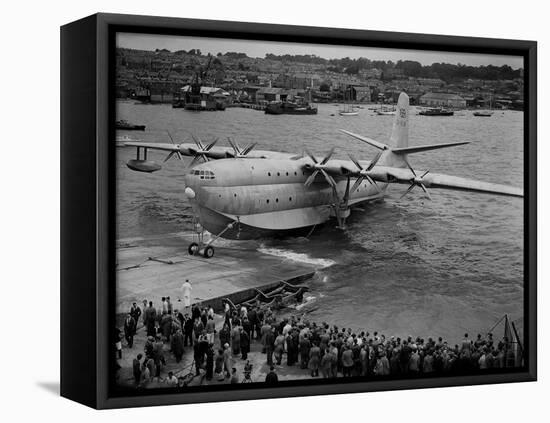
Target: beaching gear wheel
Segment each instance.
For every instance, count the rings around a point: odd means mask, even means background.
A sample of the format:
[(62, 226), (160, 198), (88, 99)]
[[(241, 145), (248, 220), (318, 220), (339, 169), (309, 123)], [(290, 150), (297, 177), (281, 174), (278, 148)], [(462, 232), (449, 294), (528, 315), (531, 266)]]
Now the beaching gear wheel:
[(194, 242), (190, 244), (188, 248), (188, 251), (190, 255), (194, 255), (198, 252), (199, 248), (198, 244)]
[(204, 250), (203, 254), (205, 258), (210, 258), (214, 256), (214, 248), (211, 246), (207, 246)]

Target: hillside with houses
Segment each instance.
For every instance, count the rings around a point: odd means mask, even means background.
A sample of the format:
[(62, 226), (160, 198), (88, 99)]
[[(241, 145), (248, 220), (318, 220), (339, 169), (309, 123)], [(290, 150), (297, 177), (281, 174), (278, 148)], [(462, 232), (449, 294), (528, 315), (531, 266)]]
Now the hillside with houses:
[(326, 59), (312, 55), (282, 55), (266, 54), (264, 58), (254, 58), (238, 52), (219, 53), (215, 56), (204, 54), (198, 49), (171, 51), (162, 48), (154, 51), (118, 48), (116, 52), (116, 94), (118, 98), (131, 98), (139, 101), (153, 103), (157, 102), (179, 104), (192, 90), (194, 85), (201, 85), (198, 94), (219, 108), (237, 104), (259, 105), (277, 101), (289, 101), (300, 99), (317, 102), (395, 103), (400, 92), (407, 92), (413, 104), (431, 107), (442, 106), (456, 108), (498, 108), (523, 110), (524, 92), (523, 68), (515, 70), (508, 66), (471, 66), (440, 63), (424, 66), (414, 61), (378, 61), (361, 58)]

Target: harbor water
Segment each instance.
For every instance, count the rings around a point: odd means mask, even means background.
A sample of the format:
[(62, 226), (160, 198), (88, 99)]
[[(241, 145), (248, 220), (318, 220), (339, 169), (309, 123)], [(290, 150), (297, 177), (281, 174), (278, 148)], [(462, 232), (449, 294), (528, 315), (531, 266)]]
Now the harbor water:
[[(455, 343), (467, 332), (473, 335), (486, 332), (505, 312), (521, 329), (523, 312), (524, 245), (523, 240), (523, 199), (431, 189), (432, 202), (417, 188), (401, 200), (406, 185), (390, 186), (385, 201), (366, 205), (351, 214), (346, 231), (337, 230), (333, 221), (317, 229), (307, 238), (267, 239), (248, 241), (220, 240), (219, 245), (234, 248), (250, 248), (296, 261), (308, 261), (319, 266), (305, 303), (293, 312), (307, 315), (311, 320), (400, 336), (443, 337)], [(117, 105), (117, 118), (146, 125), (146, 131), (119, 131), (118, 135), (145, 141), (171, 142), (168, 133), (178, 142), (192, 142), (191, 134), (206, 141), (219, 138), (218, 145), (227, 145), (228, 135), (242, 146), (257, 141), (257, 148), (300, 153), (306, 148), (319, 156), (336, 146), (334, 157), (345, 159), (349, 153), (367, 161), (377, 153), (374, 149), (339, 132), (344, 129), (385, 142), (389, 139), (393, 117), (377, 115), (365, 106), (357, 116), (339, 117), (337, 104), (320, 104), (317, 116), (267, 115), (259, 111), (241, 108), (230, 108), (222, 112), (191, 112), (165, 105), (144, 105), (121, 100)], [(411, 155), (409, 160), (413, 168), (523, 187), (523, 112), (497, 110), (491, 118), (474, 117), (471, 111), (457, 111), (453, 117), (419, 117), (413, 107), (411, 111), (410, 145), (468, 141), (469, 145)], [(133, 172), (124, 163), (135, 156), (135, 149), (117, 147), (117, 238), (156, 235), (191, 230), (192, 210), (184, 194), (184, 178), (190, 158), (168, 160), (160, 171), (153, 174)], [(166, 154), (150, 151), (149, 158), (162, 162)]]

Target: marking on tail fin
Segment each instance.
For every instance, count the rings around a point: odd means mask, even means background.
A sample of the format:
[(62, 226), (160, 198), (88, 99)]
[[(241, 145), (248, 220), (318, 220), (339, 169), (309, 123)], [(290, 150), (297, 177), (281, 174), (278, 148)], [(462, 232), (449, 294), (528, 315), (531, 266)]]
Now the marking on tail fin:
[(398, 113), (396, 113), (394, 120), (390, 139), (392, 144), (396, 148), (404, 148), (408, 146), (408, 132), (409, 110), (409, 98), (406, 93), (402, 92), (399, 97), (397, 104)]

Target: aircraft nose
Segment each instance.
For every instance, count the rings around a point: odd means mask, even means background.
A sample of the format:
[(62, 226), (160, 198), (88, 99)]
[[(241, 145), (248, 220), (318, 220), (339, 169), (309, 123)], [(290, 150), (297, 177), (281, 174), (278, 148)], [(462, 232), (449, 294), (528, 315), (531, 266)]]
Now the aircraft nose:
[(194, 190), (192, 188), (188, 187), (183, 191), (188, 199), (194, 199), (196, 195)]

